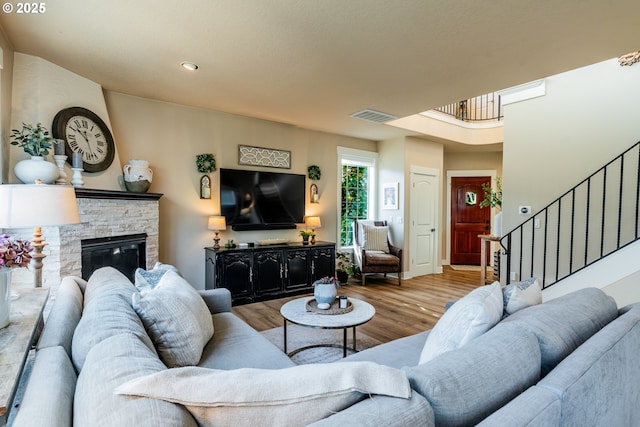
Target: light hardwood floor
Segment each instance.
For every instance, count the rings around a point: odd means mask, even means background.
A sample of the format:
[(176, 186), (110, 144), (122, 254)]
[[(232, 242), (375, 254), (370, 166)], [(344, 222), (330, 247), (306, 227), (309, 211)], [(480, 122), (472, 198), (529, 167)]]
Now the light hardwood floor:
[[(367, 285), (363, 287), (351, 277), (348, 285), (340, 287), (338, 294), (361, 299), (375, 306), (376, 314), (372, 320), (357, 328), (363, 333), (382, 342), (386, 342), (432, 328), (443, 313), (446, 302), (457, 299), (479, 286), (480, 280), (480, 271), (463, 271), (455, 270), (448, 266), (444, 266), (442, 274), (429, 275), (403, 280), (402, 286), (398, 287), (396, 278), (385, 279), (381, 276), (367, 276)], [(244, 320), (256, 330), (261, 331), (282, 326), (283, 320), (279, 312), (281, 305), (290, 300), (304, 295), (291, 297), (233, 307), (232, 312)]]

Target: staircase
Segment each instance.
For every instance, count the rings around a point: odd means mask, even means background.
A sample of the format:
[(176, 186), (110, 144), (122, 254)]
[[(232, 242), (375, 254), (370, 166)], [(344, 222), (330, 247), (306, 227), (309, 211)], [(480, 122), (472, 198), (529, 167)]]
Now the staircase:
[(640, 263), (628, 261), (638, 258), (632, 255), (640, 250), (640, 243), (633, 245), (640, 238), (640, 142), (638, 142), (552, 202), (499, 240), (503, 250), (501, 274), (509, 284), (513, 271), (521, 278), (537, 277), (544, 290), (576, 274), (602, 260), (615, 254), (620, 254), (623, 264), (640, 271)]

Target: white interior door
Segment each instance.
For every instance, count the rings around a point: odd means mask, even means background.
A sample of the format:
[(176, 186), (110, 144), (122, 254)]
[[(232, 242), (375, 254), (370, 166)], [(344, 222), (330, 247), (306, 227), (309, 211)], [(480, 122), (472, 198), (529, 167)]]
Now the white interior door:
[(436, 245), (437, 228), (436, 224), (437, 218), (437, 212), (438, 176), (411, 172), (411, 178), (410, 213), (411, 217), (410, 228), (410, 265), (411, 277), (437, 273), (437, 263), (436, 258), (437, 254)]

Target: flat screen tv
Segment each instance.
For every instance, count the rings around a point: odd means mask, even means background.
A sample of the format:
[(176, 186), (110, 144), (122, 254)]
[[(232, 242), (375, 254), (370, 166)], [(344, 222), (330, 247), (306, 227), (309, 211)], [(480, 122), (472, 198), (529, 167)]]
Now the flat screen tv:
[(305, 208), (305, 175), (244, 170), (226, 169), (220, 169), (220, 196), (221, 214), (225, 216), (227, 224), (237, 231), (248, 230), (290, 229), (296, 227), (296, 223), (303, 223)]

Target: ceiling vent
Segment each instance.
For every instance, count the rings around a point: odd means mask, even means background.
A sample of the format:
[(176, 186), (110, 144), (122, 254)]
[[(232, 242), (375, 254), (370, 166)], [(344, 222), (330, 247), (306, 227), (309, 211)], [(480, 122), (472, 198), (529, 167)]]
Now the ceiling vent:
[(352, 114), (351, 113), (351, 117), (371, 122), (376, 123), (385, 123), (398, 118), (398, 117), (385, 113), (380, 112), (370, 109), (365, 109)]

